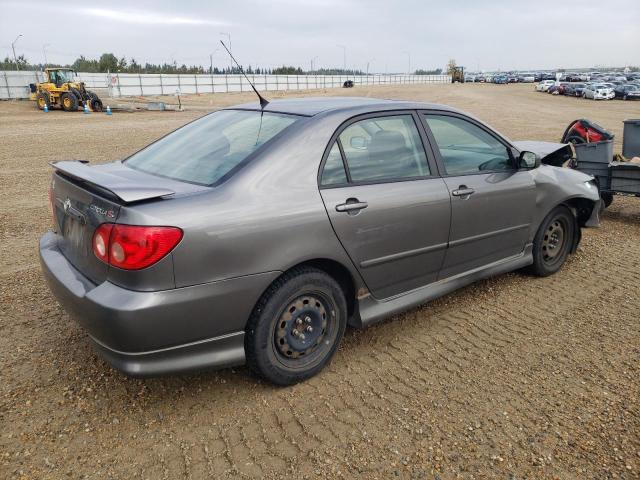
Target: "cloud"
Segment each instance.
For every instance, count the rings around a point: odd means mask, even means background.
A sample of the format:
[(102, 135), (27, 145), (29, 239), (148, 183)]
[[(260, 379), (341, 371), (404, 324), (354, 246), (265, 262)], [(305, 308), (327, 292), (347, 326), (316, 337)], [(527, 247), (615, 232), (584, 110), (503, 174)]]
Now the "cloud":
[(82, 8), (79, 13), (86, 15), (119, 22), (152, 25), (181, 25), (196, 26), (200, 25), (207, 26), (230, 26), (229, 22), (204, 18), (189, 17), (146, 11), (118, 10), (114, 10), (98, 8)]

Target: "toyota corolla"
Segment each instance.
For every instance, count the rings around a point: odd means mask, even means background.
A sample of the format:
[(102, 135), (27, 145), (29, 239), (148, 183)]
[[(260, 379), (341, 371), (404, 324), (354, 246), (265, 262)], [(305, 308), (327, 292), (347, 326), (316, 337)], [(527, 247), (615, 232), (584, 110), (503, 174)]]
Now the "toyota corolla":
[(88, 333), (99, 352), (115, 367), (133, 375), (145, 376), (248, 363), (252, 371), (277, 384), (292, 384), (318, 373), (334, 356), (347, 325), (365, 327), (485, 277), (524, 268), (541, 277), (557, 272), (579, 243), (581, 228), (598, 225), (599, 194), (592, 177), (547, 163), (560, 164), (570, 151), (567, 146), (534, 142), (514, 143), (475, 118), (443, 105), (356, 98), (307, 98), (242, 105), (211, 113), (177, 130), (122, 161), (92, 166), (80, 161), (55, 162), (50, 197), (54, 228), (40, 239), (41, 267), (56, 298)]

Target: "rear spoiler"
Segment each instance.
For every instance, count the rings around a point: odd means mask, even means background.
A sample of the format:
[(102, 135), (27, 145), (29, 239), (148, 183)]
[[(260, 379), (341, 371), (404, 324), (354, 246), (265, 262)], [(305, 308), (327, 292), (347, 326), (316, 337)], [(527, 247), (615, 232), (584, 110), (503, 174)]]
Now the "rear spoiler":
[(48, 162), (54, 168), (65, 175), (89, 184), (101, 190), (106, 190), (125, 203), (130, 203), (162, 197), (175, 194), (173, 190), (142, 185), (138, 182), (89, 166), (87, 161), (57, 161), (59, 162)]

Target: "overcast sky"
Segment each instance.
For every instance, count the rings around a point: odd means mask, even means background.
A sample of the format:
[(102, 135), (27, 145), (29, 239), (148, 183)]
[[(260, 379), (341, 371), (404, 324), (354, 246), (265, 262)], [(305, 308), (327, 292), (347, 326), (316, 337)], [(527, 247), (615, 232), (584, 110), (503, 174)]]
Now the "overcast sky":
[(365, 70), (369, 60), (372, 72), (405, 72), (411, 69), (444, 67), (450, 57), (471, 70), (495, 70), (640, 65), (640, 0), (581, 0), (577, 1), (521, 0), (446, 1), (422, 0), (259, 0), (103, 1), (60, 2), (0, 0), (0, 56), (11, 55), (11, 44), (19, 33), (23, 35), (16, 43), (17, 55), (24, 54), (31, 62), (42, 62), (45, 43), (49, 62), (69, 63), (82, 54), (93, 59), (104, 52), (155, 63), (175, 61), (179, 63), (209, 66), (209, 54), (215, 52), (213, 65), (228, 65), (228, 59), (218, 47), (222, 32), (230, 33), (232, 51), (241, 64), (265, 67), (287, 64), (308, 68), (314, 56), (316, 67), (342, 67), (344, 50), (337, 45), (346, 45), (346, 66)]

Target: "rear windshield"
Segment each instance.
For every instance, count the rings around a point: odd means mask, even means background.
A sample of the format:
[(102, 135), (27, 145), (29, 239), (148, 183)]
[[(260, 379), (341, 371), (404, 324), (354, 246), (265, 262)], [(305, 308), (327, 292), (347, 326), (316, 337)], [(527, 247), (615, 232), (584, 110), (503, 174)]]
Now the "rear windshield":
[(179, 129), (131, 156), (124, 162), (128, 166), (149, 173), (177, 180), (206, 185), (215, 184), (256, 150), (298, 119), (296, 116), (255, 111), (224, 110), (210, 114)]

